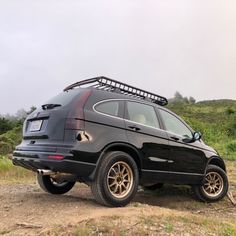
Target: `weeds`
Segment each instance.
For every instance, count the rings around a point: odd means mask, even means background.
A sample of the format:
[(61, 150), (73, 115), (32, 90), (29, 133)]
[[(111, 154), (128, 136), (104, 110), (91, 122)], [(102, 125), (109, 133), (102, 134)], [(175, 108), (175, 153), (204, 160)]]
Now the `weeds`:
[(172, 223), (168, 222), (165, 224), (165, 226), (164, 230), (168, 233), (170, 233), (174, 231), (174, 227)]
[[(149, 216), (145, 215), (138, 216), (131, 218), (127, 221), (127, 219), (121, 218), (118, 225), (116, 219), (112, 219), (112, 217), (104, 217), (97, 219), (92, 219), (85, 223), (81, 223), (77, 226), (65, 228), (61, 229), (61, 231), (68, 232), (68, 235), (82, 236), (93, 235), (118, 236), (129, 235), (181, 235), (209, 235), (228, 236), (232, 236), (236, 235), (236, 225), (220, 221), (217, 219), (211, 220), (203, 216), (198, 217), (200, 216), (189, 214), (181, 216), (177, 213), (173, 212), (170, 216), (167, 212), (162, 215), (153, 215)], [(52, 235), (50, 231), (49, 231), (47, 235)], [(186, 234), (187, 232), (191, 232), (190, 234)], [(139, 222), (135, 224), (134, 222)]]
[(220, 236), (235, 236), (236, 234), (236, 227), (228, 224), (226, 226), (225, 225), (221, 231)]
[(0, 158), (0, 176), (1, 182), (7, 182), (5, 183), (14, 182), (12, 183), (17, 182), (28, 181), (32, 182), (32, 181), (34, 178), (34, 174), (30, 171), (20, 167), (16, 166), (13, 165), (11, 160), (6, 156), (1, 155)]

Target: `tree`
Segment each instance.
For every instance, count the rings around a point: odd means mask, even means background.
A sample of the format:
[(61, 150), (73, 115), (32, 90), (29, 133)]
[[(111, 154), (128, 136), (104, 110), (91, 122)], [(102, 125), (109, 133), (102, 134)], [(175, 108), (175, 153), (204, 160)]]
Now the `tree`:
[(2, 134), (12, 129), (13, 127), (13, 126), (12, 122), (8, 120), (3, 117), (1, 118), (0, 119), (0, 134)]
[(27, 113), (28, 115), (35, 111), (37, 108), (34, 106), (33, 105)]
[(177, 90), (174, 96), (174, 98), (178, 100), (182, 100), (183, 98), (183, 97)]
[(188, 104), (189, 103), (189, 99), (186, 97), (185, 96), (182, 100), (182, 102)]
[(191, 104), (195, 104), (196, 102), (196, 100), (192, 97), (190, 95), (189, 100), (190, 105)]
[(25, 109), (21, 109), (17, 111), (16, 114), (17, 120), (19, 120), (23, 121), (27, 116), (27, 111)]

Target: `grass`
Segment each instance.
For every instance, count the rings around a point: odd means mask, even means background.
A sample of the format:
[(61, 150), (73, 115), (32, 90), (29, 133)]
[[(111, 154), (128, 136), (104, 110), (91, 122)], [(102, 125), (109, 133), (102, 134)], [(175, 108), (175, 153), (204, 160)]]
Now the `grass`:
[(231, 184), (235, 185), (236, 187), (236, 161), (227, 161), (226, 163), (227, 173)]
[(0, 173), (1, 183), (13, 183), (28, 182), (32, 182), (34, 179), (34, 173), (33, 173), (30, 171), (20, 167), (16, 166), (13, 165), (12, 162), (8, 156), (2, 156), (4, 155), (0, 156)]
[(228, 224), (224, 226), (221, 230), (220, 235), (225, 236), (232, 236), (236, 235), (236, 228), (234, 226), (230, 225), (228, 225)]
[[(232, 207), (227, 199), (213, 204), (208, 204), (200, 202), (189, 196), (191, 189), (185, 186), (178, 186), (172, 187), (168, 185), (157, 191), (144, 193), (149, 198), (155, 199), (156, 197), (160, 199), (167, 199), (163, 207), (155, 207), (155, 211), (147, 212), (154, 206), (138, 202), (132, 202), (129, 207), (131, 207), (131, 214), (122, 216), (117, 208), (113, 216), (105, 216), (94, 219), (87, 219), (75, 225), (71, 224), (48, 229), (48, 230), (41, 235), (54, 235), (62, 236), (67, 235), (80, 236), (95, 235), (114, 236), (137, 235), (135, 236), (152, 235), (205, 235), (228, 236), (236, 236), (236, 220), (233, 218), (229, 218), (228, 207)], [(24, 183), (35, 180), (33, 173), (20, 167), (13, 166), (10, 159), (6, 156), (0, 156), (0, 175), (1, 183)], [(227, 160), (226, 165), (228, 170), (228, 174), (230, 182), (234, 187), (233, 193), (236, 197), (236, 162)], [(171, 203), (171, 198), (167, 198), (174, 195), (176, 200)], [(9, 232), (0, 230), (0, 236)], [(139, 212), (139, 214), (132, 214), (132, 209)], [(181, 199), (185, 198), (185, 201), (178, 201), (179, 197)], [(219, 216), (217, 209), (222, 211)], [(216, 210), (216, 216), (214, 213)]]
[(164, 230), (168, 233), (170, 233), (174, 231), (174, 227), (172, 223), (168, 222), (166, 222)]
[[(179, 212), (172, 212), (171, 214), (167, 212), (160, 215), (153, 215), (149, 216), (145, 215), (139, 215), (128, 219), (121, 217), (117, 220), (112, 219), (109, 217), (104, 217), (97, 219), (91, 219), (85, 222), (80, 223), (76, 226), (64, 226), (59, 229), (57, 228), (45, 233), (45, 235), (72, 235), (78, 236), (97, 235), (102, 235), (106, 236), (111, 235), (115, 236), (128, 235), (135, 235), (139, 236), (146, 235), (203, 235), (230, 236), (236, 236), (236, 223), (229, 223), (216, 219), (210, 218), (210, 219), (204, 216), (200, 216), (194, 215), (190, 213), (184, 213), (181, 216)], [(62, 231), (63, 233), (57, 233)], [(56, 234), (53, 232), (57, 232)]]

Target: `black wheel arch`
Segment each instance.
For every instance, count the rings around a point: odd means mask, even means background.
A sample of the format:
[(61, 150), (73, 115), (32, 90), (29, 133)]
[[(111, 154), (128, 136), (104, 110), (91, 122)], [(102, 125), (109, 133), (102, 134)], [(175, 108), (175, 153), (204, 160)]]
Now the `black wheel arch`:
[(97, 173), (98, 168), (106, 153), (114, 151), (121, 151), (126, 153), (130, 155), (134, 160), (137, 165), (139, 171), (139, 175), (141, 175), (142, 163), (142, 158), (137, 148), (127, 143), (119, 142), (114, 142), (116, 143), (111, 143), (105, 146), (101, 152), (100, 153), (98, 160), (96, 164), (96, 167), (92, 174), (91, 174), (89, 178), (92, 182), (94, 180)]
[(226, 166), (222, 158), (218, 156), (213, 156), (208, 160), (207, 165), (205, 169), (205, 174), (206, 172), (207, 166), (210, 165), (214, 165), (219, 167), (225, 171), (226, 173)]

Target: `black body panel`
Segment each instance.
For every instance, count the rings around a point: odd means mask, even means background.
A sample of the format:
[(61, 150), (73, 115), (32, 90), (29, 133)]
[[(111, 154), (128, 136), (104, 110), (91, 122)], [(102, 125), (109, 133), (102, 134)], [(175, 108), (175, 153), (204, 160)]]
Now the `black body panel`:
[[(35, 171), (38, 169), (48, 169), (56, 172), (71, 173), (76, 175), (80, 181), (94, 181), (96, 170), (103, 155), (106, 152), (116, 150), (128, 152), (135, 160), (139, 168), (140, 174), (140, 183), (171, 182), (171, 183), (194, 184), (201, 183), (204, 176), (206, 167), (211, 157), (216, 157), (223, 161), (212, 148), (208, 147), (201, 141), (186, 142), (179, 136), (177, 141), (172, 139), (173, 134), (165, 130), (165, 128), (158, 112), (159, 106), (148, 101), (142, 100), (117, 93), (95, 89), (80, 88), (63, 92), (65, 93), (74, 93), (65, 95), (67, 103), (58, 105), (57, 98), (54, 99), (55, 107), (51, 102), (38, 109), (27, 118), (24, 124), (23, 133), (23, 141), (16, 149), (13, 155), (13, 164)], [(131, 101), (152, 106), (155, 110), (157, 118), (160, 124), (159, 128), (154, 127), (129, 120), (127, 116), (127, 109), (126, 105), (127, 101)], [(110, 101), (118, 104), (117, 115), (106, 114), (96, 110), (96, 105)], [(65, 158), (61, 160), (49, 160), (50, 155), (61, 155)], [(43, 121), (37, 126), (36, 122), (33, 127), (32, 121)]]

